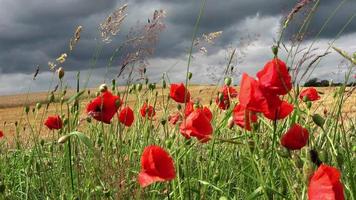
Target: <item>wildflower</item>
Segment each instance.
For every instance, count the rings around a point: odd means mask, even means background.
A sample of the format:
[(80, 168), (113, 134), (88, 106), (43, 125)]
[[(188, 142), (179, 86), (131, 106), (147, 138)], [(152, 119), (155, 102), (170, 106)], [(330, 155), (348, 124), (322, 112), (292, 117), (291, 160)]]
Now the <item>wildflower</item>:
[(171, 84), (170, 91), (170, 97), (178, 103), (183, 103), (187, 101), (190, 101), (190, 94), (187, 90), (183, 83), (179, 83), (181, 84)]
[(304, 128), (298, 124), (294, 124), (282, 137), (281, 140), (281, 144), (286, 148), (292, 150), (296, 150), (300, 149), (306, 145), (309, 137), (309, 133), (307, 129)]
[(317, 90), (313, 87), (305, 89), (300, 93), (299, 98), (304, 101), (315, 101), (320, 99), (320, 95), (319, 97)]
[(188, 115), (194, 111), (194, 102), (192, 101), (190, 101), (186, 103), (185, 108), (185, 116), (190, 116)]
[(268, 62), (267, 62), (263, 69), (258, 72), (257, 75), (261, 88), (270, 93), (270, 94), (279, 95), (284, 95), (288, 93), (291, 89), (292, 87), (291, 77), (288, 72), (288, 70), (285, 63), (281, 60), (277, 58), (275, 58)]
[(4, 137), (4, 135), (3, 131), (0, 130), (0, 138)]
[(118, 116), (119, 117), (119, 121), (123, 124), (128, 127), (130, 127), (134, 121), (134, 114), (132, 109), (128, 106), (124, 108), (120, 111), (120, 112)]
[(225, 110), (229, 108), (230, 106), (230, 98), (234, 98), (237, 97), (237, 91), (232, 87), (225, 85), (221, 88), (220, 93), (220, 95), (216, 98), (216, 102), (219, 108), (223, 110)]
[(49, 116), (46, 120), (44, 124), (51, 130), (55, 129), (57, 130), (62, 128), (63, 124), (62, 119), (61, 120), (60, 116), (56, 115), (54, 116)]
[(340, 180), (340, 174), (339, 170), (333, 167), (323, 164), (321, 164), (311, 177), (308, 187), (308, 199), (311, 200), (343, 200), (345, 199), (344, 195), (343, 186)]
[(204, 109), (199, 108), (190, 113), (188, 117), (181, 123), (180, 127), (180, 131), (182, 135), (188, 139), (192, 137), (196, 137), (200, 142), (205, 142), (210, 141), (213, 130), (212, 126), (210, 122), (211, 118), (210, 113), (211, 113), (209, 109), (208, 108)]
[(233, 110), (233, 122), (237, 125), (241, 127), (247, 129), (245, 130), (251, 131), (251, 123), (253, 123), (257, 122), (257, 115), (253, 112), (247, 109), (240, 104), (237, 104)]
[(152, 145), (145, 148), (141, 157), (141, 170), (138, 176), (138, 181), (141, 187), (145, 187), (153, 183), (158, 182), (169, 181), (175, 178), (176, 176), (174, 165), (171, 157), (165, 150), (158, 146)]
[(174, 113), (176, 114), (173, 114), (169, 116), (168, 115), (168, 120), (170, 124), (174, 125), (181, 119), (181, 115), (178, 113)]
[(110, 124), (112, 118), (115, 114), (122, 103), (119, 96), (116, 96), (112, 94), (112, 93), (108, 91), (103, 91), (105, 92), (101, 92), (99, 96), (98, 96), (88, 104), (86, 109), (87, 113), (95, 119), (99, 121), (103, 122), (107, 124)]
[(284, 119), (285, 118), (294, 110), (294, 108), (293, 104), (290, 104), (286, 101), (281, 101), (277, 107), (269, 107), (269, 109), (267, 111), (263, 112), (264, 116), (269, 119), (272, 120)]
[(150, 105), (149, 105), (146, 103), (144, 103), (140, 110), (140, 112), (141, 116), (145, 118), (146, 116), (150, 119), (154, 117), (156, 113), (154, 107)]
[(251, 110), (249, 111), (261, 112), (266, 111), (268, 108), (267, 100), (259, 86), (259, 85), (258, 81), (254, 79), (245, 73), (243, 73), (241, 81), (240, 86), (239, 100), (241, 105), (242, 106), (246, 109)]

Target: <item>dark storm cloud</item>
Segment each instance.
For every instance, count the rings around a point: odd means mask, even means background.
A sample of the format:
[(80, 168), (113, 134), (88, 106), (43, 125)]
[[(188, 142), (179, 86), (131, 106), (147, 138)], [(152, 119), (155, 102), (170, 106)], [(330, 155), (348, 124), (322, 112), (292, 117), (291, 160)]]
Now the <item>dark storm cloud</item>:
[[(129, 0), (125, 1), (115, 0), (63, 0), (59, 1), (37, 0), (26, 1), (20, 0), (0, 0), (0, 70), (1, 74), (32, 73), (37, 65), (41, 65), (41, 72), (48, 71), (47, 62), (53, 60), (68, 49), (68, 42), (78, 24), (83, 26), (82, 36), (78, 46), (65, 64), (66, 71), (84, 70), (91, 67), (96, 68), (105, 67), (113, 51), (124, 39), (130, 28), (138, 21), (145, 23), (155, 9), (165, 9), (167, 13), (166, 23), (167, 27), (161, 35), (154, 57), (158, 63), (157, 59), (183, 59), (190, 44), (195, 21), (199, 11), (201, 0)], [(236, 46), (237, 38), (251, 33), (263, 35), (271, 40), (276, 36), (269, 28), (275, 23), (263, 25), (258, 22), (264, 19), (279, 20), (279, 16), (286, 16), (295, 4), (295, 0), (207, 0), (206, 8), (201, 20), (198, 34), (222, 30), (224, 31), (220, 39), (216, 41), (215, 46), (211, 53), (215, 53), (231, 44)], [(116, 40), (109, 44), (105, 44), (100, 41), (98, 27), (99, 23), (117, 7), (125, 3), (129, 3), (128, 15), (122, 26), (122, 30)], [(334, 37), (351, 15), (356, 13), (356, 0), (343, 0), (345, 1), (319, 38), (330, 38)], [(341, 0), (322, 0), (310, 26), (310, 35), (318, 31), (327, 18), (340, 4)], [(299, 24), (298, 17), (292, 23), (287, 35), (292, 35), (297, 28), (295, 24)], [(354, 20), (345, 31), (344, 34), (356, 32), (356, 23)], [(98, 47), (102, 47), (99, 58), (95, 60), (96, 66), (93, 65), (92, 59)], [(118, 59), (114, 64), (119, 64)]]

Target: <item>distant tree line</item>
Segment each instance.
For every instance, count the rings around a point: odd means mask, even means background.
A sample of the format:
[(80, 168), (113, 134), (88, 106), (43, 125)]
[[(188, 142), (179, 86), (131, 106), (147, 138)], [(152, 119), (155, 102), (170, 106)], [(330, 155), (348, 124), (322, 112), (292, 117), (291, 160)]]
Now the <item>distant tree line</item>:
[[(342, 83), (329, 81), (327, 80), (320, 80), (317, 78), (313, 78), (311, 79), (310, 79), (304, 83), (304, 87), (323, 87), (336, 86), (340, 86), (344, 84)], [(347, 86), (352, 87), (352, 86), (356, 86), (356, 82), (349, 82), (347, 85)]]

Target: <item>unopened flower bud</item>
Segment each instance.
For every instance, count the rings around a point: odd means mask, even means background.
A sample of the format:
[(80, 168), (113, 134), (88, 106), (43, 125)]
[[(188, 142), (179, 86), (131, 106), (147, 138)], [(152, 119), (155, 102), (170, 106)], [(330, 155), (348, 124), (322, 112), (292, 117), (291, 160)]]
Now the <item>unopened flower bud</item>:
[(25, 109), (25, 113), (28, 114), (30, 109), (28, 105), (26, 105), (24, 111)]
[(320, 127), (323, 128), (324, 122), (325, 124), (325, 119), (318, 114), (314, 114), (312, 117), (314, 123)]
[(142, 89), (142, 85), (143, 84), (139, 83), (135, 85), (137, 91), (140, 92)]
[(61, 79), (63, 78), (65, 73), (63, 68), (61, 66), (60, 69), (59, 67), (57, 71), (58, 75), (58, 78)]
[(166, 87), (166, 82), (163, 78), (162, 83), (162, 88), (165, 89)]
[(193, 74), (191, 73), (193, 72), (188, 72), (188, 79), (191, 80)]
[(149, 87), (150, 90), (154, 90), (156, 88), (156, 84), (154, 83), (150, 83), (148, 87)]
[(149, 79), (147, 77), (145, 80), (145, 84), (146, 86), (149, 82)]
[(65, 136), (61, 136), (58, 140), (58, 143), (60, 144), (64, 144), (67, 140), (68, 142), (68, 140), (70, 136), (71, 135), (63, 135)]
[(227, 125), (229, 129), (232, 129), (234, 125), (234, 121), (232, 115), (228, 120), (228, 121)]
[(232, 82), (232, 81), (231, 77), (226, 77), (224, 81), (225, 85), (230, 86)]
[(179, 103), (177, 106), (178, 111), (179, 109), (180, 111), (182, 107)]
[(36, 105), (36, 109), (38, 110), (41, 109), (42, 105), (39, 101)]
[(278, 55), (278, 46), (274, 45), (272, 47), (272, 51), (275, 57), (276, 56)]
[(99, 91), (101, 92), (105, 92), (109, 89), (108, 88), (106, 84), (101, 84), (99, 87)]

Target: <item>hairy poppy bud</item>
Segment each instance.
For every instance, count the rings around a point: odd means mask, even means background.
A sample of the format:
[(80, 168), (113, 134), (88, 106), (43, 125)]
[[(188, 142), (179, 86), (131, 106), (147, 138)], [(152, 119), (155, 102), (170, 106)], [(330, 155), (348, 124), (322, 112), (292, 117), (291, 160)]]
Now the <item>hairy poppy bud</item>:
[(224, 81), (225, 85), (230, 86), (232, 82), (232, 81), (231, 77), (226, 77)]
[(36, 105), (36, 109), (38, 110), (41, 109), (42, 105), (39, 101)]
[(58, 143), (60, 144), (64, 144), (67, 140), (68, 142), (68, 140), (70, 136), (71, 135), (63, 135), (65, 136), (61, 136), (58, 140)]
[(144, 75), (146, 73), (147, 69), (145, 67), (143, 70)]
[(154, 83), (150, 83), (148, 86), (150, 90), (154, 90), (156, 88), (156, 84)]
[(160, 121), (162, 125), (165, 125), (167, 121), (166, 119), (161, 119), (161, 121)]
[(319, 160), (318, 152), (316, 150), (312, 149), (309, 151), (311, 161), (318, 166), (320, 166), (322, 163), (320, 159)]
[(233, 117), (230, 117), (228, 120), (228, 121), (227, 125), (229, 129), (232, 129), (234, 125), (234, 121)]
[(310, 109), (312, 105), (313, 104), (309, 101), (307, 101), (306, 104), (308, 109)]
[(192, 72), (188, 72), (188, 79), (191, 80), (192, 76)]
[(99, 91), (102, 92), (104, 92), (108, 90), (108, 88), (106, 84), (101, 84), (99, 87)]
[(28, 105), (26, 105), (24, 111), (25, 109), (25, 113), (28, 114), (30, 109)]
[(278, 55), (278, 47), (275, 45), (272, 46), (272, 51), (275, 57), (276, 56)]
[(114, 79), (112, 79), (112, 85), (114, 89), (116, 86), (116, 80)]
[(147, 77), (145, 80), (145, 81), (146, 86), (149, 82), (149, 79)]
[(57, 71), (58, 75), (58, 78), (61, 79), (63, 78), (65, 73), (63, 68), (61, 66), (60, 69), (59, 67)]
[(162, 83), (162, 88), (165, 89), (166, 87), (166, 82), (163, 78)]
[(135, 85), (137, 91), (140, 92), (142, 89), (142, 85), (143, 84), (139, 83)]
[(325, 122), (324, 118), (322, 117), (318, 114), (314, 114), (312, 117), (314, 123), (320, 127), (323, 128), (323, 126)]
[(180, 108), (182, 108), (180, 104), (177, 104), (177, 109), (180, 110), (182, 109)]

